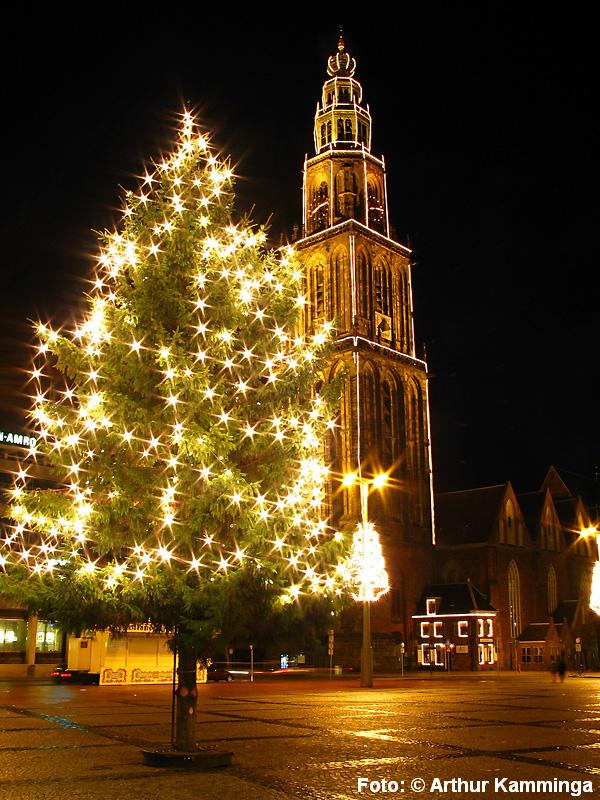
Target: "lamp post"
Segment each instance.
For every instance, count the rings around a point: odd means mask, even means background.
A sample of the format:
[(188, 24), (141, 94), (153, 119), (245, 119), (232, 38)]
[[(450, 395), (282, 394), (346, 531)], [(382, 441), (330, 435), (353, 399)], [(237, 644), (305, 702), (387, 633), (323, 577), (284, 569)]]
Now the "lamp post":
[(360, 686), (369, 688), (373, 686), (373, 656), (371, 638), (371, 603), (376, 601), (389, 590), (389, 583), (378, 534), (374, 525), (368, 521), (368, 493), (370, 485), (380, 490), (387, 484), (388, 476), (384, 472), (372, 479), (365, 479), (355, 473), (344, 475), (343, 484), (346, 488), (358, 482), (360, 488), (361, 516), (362, 520), (358, 525), (354, 534), (348, 573), (349, 582), (354, 588), (353, 597), (363, 602), (363, 629), (362, 640)]

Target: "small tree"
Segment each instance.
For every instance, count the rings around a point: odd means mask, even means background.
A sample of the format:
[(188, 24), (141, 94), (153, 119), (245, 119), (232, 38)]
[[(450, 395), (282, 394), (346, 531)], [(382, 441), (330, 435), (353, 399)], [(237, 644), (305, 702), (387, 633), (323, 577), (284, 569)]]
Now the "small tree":
[(187, 751), (195, 745), (196, 663), (208, 650), (237, 581), (263, 584), (266, 596), (293, 602), (302, 592), (334, 594), (342, 569), (335, 567), (340, 534), (332, 533), (321, 513), (325, 468), (320, 447), (333, 416), (325, 391), (312, 391), (327, 352), (331, 326), (327, 324), (309, 336), (300, 335), (298, 324), (304, 302), (302, 274), (290, 247), (278, 255), (263, 251), (264, 232), (231, 221), (232, 171), (214, 156), (191, 115), (184, 115), (174, 151), (145, 175), (140, 190), (128, 194), (119, 230), (102, 235), (97, 271), (82, 323), (58, 331), (40, 323), (33, 374), (37, 392), (32, 413), (39, 431), (38, 451), (51, 462), (61, 489), (33, 489), (22, 469), (11, 493), (10, 515), (14, 523), (1, 544), (0, 563), (4, 570), (0, 591), (16, 597), (32, 611), (49, 614), (71, 632), (93, 627), (125, 630), (132, 621), (149, 620), (159, 629), (171, 630), (178, 659), (176, 747)]

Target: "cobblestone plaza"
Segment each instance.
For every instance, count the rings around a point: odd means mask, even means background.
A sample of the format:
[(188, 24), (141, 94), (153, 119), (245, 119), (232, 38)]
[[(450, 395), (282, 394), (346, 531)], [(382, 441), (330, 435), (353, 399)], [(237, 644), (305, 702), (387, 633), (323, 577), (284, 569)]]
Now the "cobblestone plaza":
[[(169, 743), (170, 699), (167, 687), (122, 688), (65, 686), (19, 682), (0, 684), (0, 798), (14, 800), (65, 798), (69, 800), (176, 798), (282, 800), (287, 797), (320, 800), (376, 796), (467, 796), (474, 791), (432, 791), (433, 780), (490, 781), (490, 789), (476, 796), (499, 797), (505, 793), (493, 791), (495, 779), (538, 781), (568, 781), (572, 787), (590, 780), (597, 793), (600, 773), (600, 678), (570, 678), (554, 685), (547, 674), (525, 675), (501, 674), (479, 677), (377, 679), (374, 690), (359, 690), (357, 679), (310, 680), (290, 678), (200, 686), (199, 742), (233, 751), (232, 767), (205, 772), (142, 766), (140, 747)], [(397, 781), (398, 792), (374, 794), (365, 783), (359, 794), (359, 778), (371, 782)], [(564, 791), (533, 796), (577, 796)]]

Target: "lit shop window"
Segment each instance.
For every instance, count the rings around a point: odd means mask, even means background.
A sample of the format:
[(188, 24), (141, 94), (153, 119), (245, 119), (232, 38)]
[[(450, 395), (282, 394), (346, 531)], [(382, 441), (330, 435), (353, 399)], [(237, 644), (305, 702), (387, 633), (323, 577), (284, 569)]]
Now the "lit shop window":
[(420, 626), (421, 634), (421, 638), (429, 638), (429, 623), (427, 622), (421, 622)]
[(429, 645), (423, 643), (420, 648), (421, 654), (421, 664), (430, 664), (429, 649)]
[(487, 637), (492, 638), (494, 634), (494, 623), (492, 618), (489, 618), (486, 620), (487, 624)]
[(462, 620), (457, 622), (457, 633), (458, 637), (464, 638), (468, 638), (468, 620)]
[(436, 598), (427, 598), (426, 603), (427, 611), (427, 615), (435, 615), (437, 612), (437, 603)]
[(433, 631), (434, 638), (443, 638), (443, 622), (441, 621), (435, 621), (433, 624)]
[(25, 650), (26, 634), (26, 624), (24, 620), (20, 619), (0, 619), (0, 652), (21, 652)]
[(55, 624), (45, 621), (39, 620), (36, 636), (36, 652), (58, 652), (62, 651), (63, 637), (62, 633)]
[(494, 664), (495, 662), (495, 656), (494, 645), (492, 644), (488, 644), (487, 647), (487, 659), (489, 664)]
[(436, 666), (444, 666), (444, 661), (445, 649), (443, 644), (436, 644), (434, 649), (435, 663)]

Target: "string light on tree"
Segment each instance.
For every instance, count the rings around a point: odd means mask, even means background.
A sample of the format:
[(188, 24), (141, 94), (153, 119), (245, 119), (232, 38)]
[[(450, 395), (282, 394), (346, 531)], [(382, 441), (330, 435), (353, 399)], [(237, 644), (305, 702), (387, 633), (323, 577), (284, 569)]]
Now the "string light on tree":
[[(103, 235), (84, 317), (70, 329), (39, 322), (32, 374), (33, 416), (40, 435), (30, 457), (43, 452), (63, 489), (41, 491), (30, 488), (26, 474), (17, 474), (9, 513), (14, 523), (0, 544), (3, 588), (26, 578), (35, 578), (40, 594), (59, 601), (67, 589), (77, 592), (79, 608), (102, 606), (108, 623), (126, 624), (128, 615), (168, 626), (180, 625), (182, 609), (195, 605), (211, 626), (211, 598), (240, 571), (260, 570), (288, 601), (316, 591), (331, 595), (341, 590), (341, 542), (322, 515), (327, 469), (322, 460), (322, 441), (335, 416), (326, 387), (316, 396), (311, 390), (327, 358), (333, 327), (328, 321), (308, 336), (298, 336), (298, 320), (304, 304), (302, 274), (291, 246), (276, 254), (264, 251), (265, 232), (231, 221), (233, 170), (214, 154), (192, 115), (185, 112), (173, 151), (145, 172), (138, 190), (127, 193), (119, 229)], [(65, 597), (62, 614), (71, 614)]]

